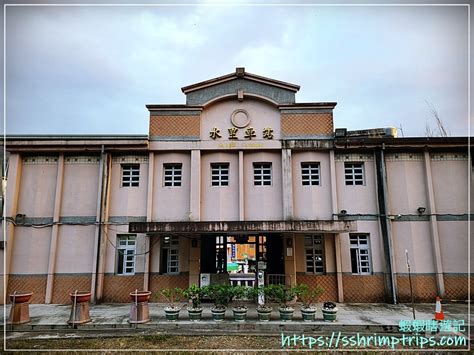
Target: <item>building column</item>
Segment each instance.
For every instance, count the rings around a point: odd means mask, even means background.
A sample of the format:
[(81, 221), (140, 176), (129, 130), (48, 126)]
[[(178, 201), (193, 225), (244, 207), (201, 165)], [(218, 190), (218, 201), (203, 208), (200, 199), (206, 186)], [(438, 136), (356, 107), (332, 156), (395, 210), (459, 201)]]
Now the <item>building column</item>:
[[(11, 154), (9, 158), (8, 169), (8, 175), (7, 182), (8, 186), (6, 190), (5, 209), (5, 216), (8, 218), (15, 219), (17, 212), (22, 171), (22, 160), (20, 154)], [(4, 283), (0, 284), (5, 285), (5, 289), (3, 291), (3, 302), (6, 303), (6, 293), (8, 289), (8, 281), (11, 270), (13, 252), (15, 237), (14, 239), (15, 231), (15, 226), (12, 221), (4, 220), (6, 231), (5, 239), (6, 243), (4, 247), (5, 265)]]
[[(337, 234), (334, 234), (335, 244), (336, 271), (337, 282), (338, 298), (338, 302), (344, 302), (343, 283), (342, 259), (341, 236), (338, 232)], [(330, 170), (331, 192), (332, 212), (334, 221), (338, 219), (338, 214), (337, 187), (336, 175), (335, 162), (335, 155), (334, 150), (330, 150)]]
[[(154, 181), (154, 152), (150, 152), (148, 162), (148, 179), (147, 202), (147, 210), (146, 221), (151, 223), (152, 219), (153, 205)], [(145, 246), (144, 250), (146, 251), (144, 263), (144, 284), (143, 288), (146, 292), (149, 288), (150, 262), (151, 249), (150, 236), (145, 234)]]
[(110, 182), (111, 178), (111, 157), (109, 153), (103, 153), (101, 160), (102, 169), (100, 190), (101, 192), (98, 205), (99, 209), (99, 213), (97, 214), (98, 228), (96, 237), (97, 245), (97, 249), (96, 253), (97, 257), (96, 272), (95, 301), (100, 302), (103, 296), (104, 279), (107, 245), (107, 224), (109, 213)]
[(200, 276), (200, 244), (201, 246), (200, 239), (196, 238), (191, 239), (190, 243), (189, 252), (189, 286), (195, 285), (199, 286), (200, 279), (199, 274)]
[(189, 221), (200, 221), (200, 213), (201, 191), (201, 157), (200, 150), (191, 150), (191, 168), (190, 197), (190, 204)]
[(238, 179), (239, 197), (239, 221), (244, 221), (245, 219), (245, 209), (244, 182), (244, 161), (243, 152), (241, 149), (238, 153), (238, 161), (239, 175)]
[(45, 296), (45, 303), (47, 304), (51, 303), (52, 299), (53, 290), (54, 276), (56, 261), (57, 247), (59, 231), (60, 211), (61, 207), (62, 193), (63, 182), (64, 168), (64, 155), (62, 152), (59, 156), (58, 162), (55, 195), (53, 215), (53, 222), (50, 246), (49, 254), (48, 269), (46, 289)]
[(285, 274), (286, 278), (285, 283), (289, 286), (295, 286), (297, 281), (296, 276), (296, 262), (295, 249), (296, 245), (295, 240), (295, 234), (289, 234), (287, 235), (283, 235), (283, 241), (282, 239), (283, 245)]
[(445, 289), (443, 275), (443, 271), (440, 247), (438, 228), (435, 203), (431, 169), (431, 161), (429, 151), (425, 149), (424, 154), (425, 171), (427, 188), (428, 196), (428, 210), (430, 214), (430, 224), (431, 236), (433, 248), (433, 255), (435, 267), (438, 292), (440, 297), (444, 297), (445, 293)]
[(392, 240), (391, 225), (388, 216), (388, 193), (386, 169), (384, 153), (383, 148), (375, 150), (374, 157), (375, 157), (376, 177), (376, 187), (378, 206), (380, 227), (381, 231), (384, 251), (385, 269), (384, 281), (387, 292), (385, 293), (393, 304), (397, 304), (397, 292), (394, 271), (395, 270), (394, 261)]
[(291, 149), (282, 149), (282, 181), (283, 203), (283, 220), (293, 220), (293, 197), (292, 174), (292, 164)]

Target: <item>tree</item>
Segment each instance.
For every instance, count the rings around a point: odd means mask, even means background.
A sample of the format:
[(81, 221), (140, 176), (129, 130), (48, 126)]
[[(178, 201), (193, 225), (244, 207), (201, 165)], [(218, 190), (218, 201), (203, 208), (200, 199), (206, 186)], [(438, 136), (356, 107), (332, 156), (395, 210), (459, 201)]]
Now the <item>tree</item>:
[(434, 120), (434, 125), (428, 121), (425, 126), (425, 137), (447, 137), (451, 135), (445, 124), (440, 117), (435, 107), (431, 103), (426, 100), (426, 104), (428, 105), (430, 112), (432, 120)]

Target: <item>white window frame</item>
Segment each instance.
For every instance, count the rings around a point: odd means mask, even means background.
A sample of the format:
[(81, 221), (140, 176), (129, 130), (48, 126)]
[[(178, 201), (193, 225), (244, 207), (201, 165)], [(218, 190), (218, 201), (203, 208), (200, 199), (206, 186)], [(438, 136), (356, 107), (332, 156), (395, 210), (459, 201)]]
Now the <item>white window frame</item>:
[(162, 250), (162, 256), (165, 252), (167, 255), (167, 260), (166, 269), (161, 271), (162, 274), (179, 274), (180, 266), (179, 247), (180, 249), (179, 240), (179, 236), (164, 236), (161, 242)]
[(180, 187), (182, 184), (182, 163), (164, 163), (163, 166), (163, 186), (166, 187)]
[(229, 181), (230, 163), (226, 162), (220, 162), (218, 163), (211, 163), (211, 186), (217, 187), (228, 186), (229, 186)]
[[(324, 235), (305, 235), (304, 238), (305, 260), (305, 270), (307, 274), (318, 274), (320, 275), (325, 273), (325, 264), (324, 241)], [(318, 240), (321, 243), (317, 243)], [(310, 265), (311, 269), (308, 268)], [(317, 259), (320, 258), (320, 260)]]
[(320, 163), (318, 162), (301, 162), (301, 176), (302, 186), (320, 186), (321, 184), (320, 167)]
[(272, 184), (272, 163), (270, 162), (255, 162), (253, 163), (254, 181), (254, 186), (271, 186)]
[(140, 164), (121, 164), (121, 187), (139, 187), (140, 173)]
[(365, 185), (365, 166), (364, 162), (345, 162), (344, 167), (345, 185), (350, 186), (361, 186)]
[[(135, 275), (136, 253), (136, 235), (130, 234), (117, 234), (117, 242), (116, 246), (117, 250), (116, 266), (117, 264), (116, 273), (118, 275)], [(121, 262), (120, 258), (121, 254), (123, 257)]]
[[(351, 266), (351, 270), (353, 274), (362, 275), (371, 275), (372, 271), (370, 239), (368, 234), (350, 234), (350, 244)], [(352, 262), (352, 250), (356, 251), (355, 252), (357, 272), (354, 272)]]

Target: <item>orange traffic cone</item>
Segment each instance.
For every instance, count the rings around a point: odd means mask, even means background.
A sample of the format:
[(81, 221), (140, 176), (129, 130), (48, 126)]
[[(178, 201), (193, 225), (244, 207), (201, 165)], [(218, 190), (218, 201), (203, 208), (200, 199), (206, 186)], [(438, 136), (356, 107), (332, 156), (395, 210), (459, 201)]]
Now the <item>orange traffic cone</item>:
[(435, 316), (435, 320), (440, 321), (440, 320), (444, 320), (444, 312), (442, 311), (441, 300), (439, 296), (437, 297), (436, 298)]

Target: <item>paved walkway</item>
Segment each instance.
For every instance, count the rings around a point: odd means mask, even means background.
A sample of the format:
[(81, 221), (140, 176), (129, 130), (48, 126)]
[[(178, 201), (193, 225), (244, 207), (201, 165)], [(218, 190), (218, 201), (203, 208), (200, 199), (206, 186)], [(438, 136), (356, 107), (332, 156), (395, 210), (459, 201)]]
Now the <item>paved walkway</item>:
[[(183, 306), (179, 322), (166, 322), (164, 314), (164, 304), (150, 303), (150, 313), (151, 321), (145, 324), (140, 324), (137, 328), (145, 328), (173, 332), (204, 332), (208, 331), (235, 332), (249, 331), (268, 332), (288, 330), (301, 330), (305, 328), (317, 330), (322, 327), (326, 330), (343, 329), (347, 331), (358, 331), (362, 329), (378, 331), (389, 330), (398, 326), (400, 320), (409, 320), (413, 319), (411, 306), (406, 304), (393, 305), (383, 304), (338, 304), (337, 322), (329, 323), (322, 321), (321, 304), (316, 305), (318, 309), (315, 322), (302, 322), (298, 304), (295, 308), (294, 320), (290, 322), (280, 322), (276, 304), (274, 305), (271, 322), (258, 322), (255, 306), (250, 306), (246, 323), (234, 322), (231, 307), (227, 309), (225, 321), (221, 322), (213, 322), (210, 310), (210, 304), (204, 304), (203, 319), (199, 322), (189, 322), (186, 310)], [(14, 326), (7, 325), (7, 330), (20, 331), (41, 331), (67, 329), (72, 329), (67, 323), (71, 309), (71, 305), (60, 305), (30, 304), (30, 311), (31, 323)], [(102, 304), (90, 306), (90, 314), (92, 321), (78, 327), (83, 330), (116, 329), (129, 329), (137, 326), (128, 324), (130, 304)], [(468, 304), (444, 304), (443, 309), (446, 319), (455, 320), (464, 320), (467, 326), (468, 320)], [(422, 320), (429, 320), (434, 318), (435, 303), (431, 304), (415, 304), (416, 318)], [(1, 322), (5, 325), (5, 314), (8, 319), (10, 305), (7, 305)]]

